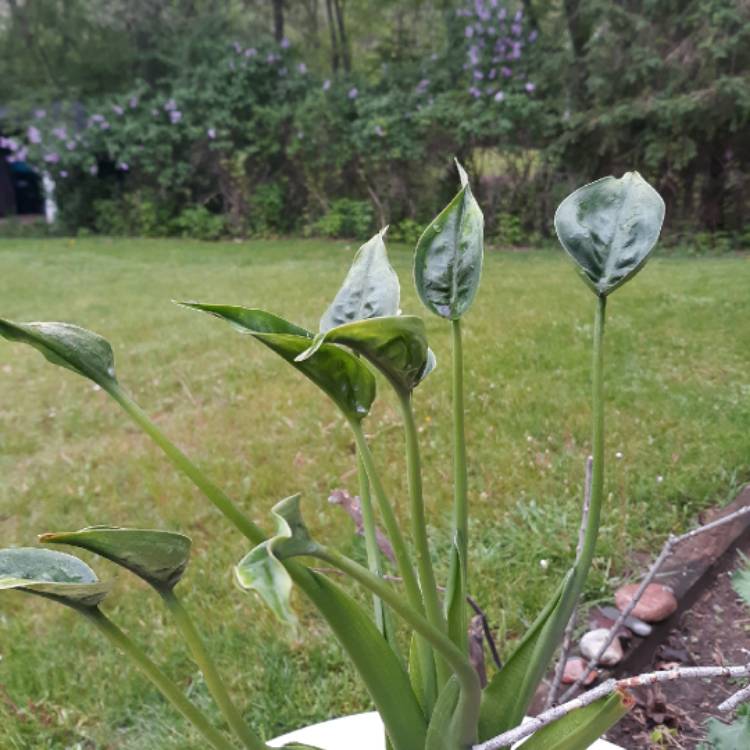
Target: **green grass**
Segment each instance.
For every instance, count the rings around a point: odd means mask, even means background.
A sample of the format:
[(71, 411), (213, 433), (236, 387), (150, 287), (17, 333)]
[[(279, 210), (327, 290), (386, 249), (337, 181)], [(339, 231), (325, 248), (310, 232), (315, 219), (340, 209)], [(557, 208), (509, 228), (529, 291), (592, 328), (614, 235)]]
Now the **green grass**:
[[(0, 241), (0, 315), (20, 320), (68, 320), (103, 333), (115, 347), (119, 379), (171, 437), (266, 528), (272, 503), (302, 490), (310, 524), (320, 537), (361, 558), (363, 550), (347, 519), (325, 501), (331, 488), (357, 489), (352, 438), (331, 403), (273, 354), (219, 322), (177, 307), (169, 299), (195, 299), (262, 306), (312, 328), (346, 272), (353, 248), (341, 242), (280, 241), (233, 244), (93, 239)], [(103, 393), (23, 346), (0, 344), (0, 545), (33, 545), (37, 533), (100, 523), (175, 528), (194, 538), (193, 563), (178, 590), (195, 614), (242, 710), (267, 738), (305, 723), (367, 708), (367, 698), (323, 623), (298, 598), (303, 624), (301, 642), (287, 639), (257, 599), (234, 588), (230, 569), (248, 547)], [(480, 295), (464, 326), (472, 519), (471, 588), (507, 645), (533, 617), (570, 560), (575, 546), (584, 462), (589, 447), (589, 368), (594, 299), (559, 252), (489, 254)], [(701, 507), (726, 501), (750, 472), (750, 329), (749, 260), (745, 257), (701, 260), (657, 259), (610, 300), (606, 342), (608, 496), (598, 555), (586, 595), (591, 599), (606, 597), (619, 580), (637, 571), (635, 551), (653, 551), (664, 535), (692, 523)], [(116, 748), (120, 750), (196, 750), (204, 745), (127, 663), (123, 664), (75, 614), (39, 599), (13, 593), (0, 599), (0, 748)], [(439, 576), (445, 579), (450, 517), (449, 328), (430, 316), (427, 328), (440, 365), (415, 396), (425, 464), (425, 489)], [(202, 683), (154, 596), (131, 577), (102, 561), (86, 557), (116, 587), (104, 608), (216, 717)], [(404, 508), (403, 445), (395, 404), (385, 389), (366, 425), (391, 496)], [(390, 253), (404, 284), (403, 310), (421, 313), (409, 279), (410, 251), (396, 246)]]

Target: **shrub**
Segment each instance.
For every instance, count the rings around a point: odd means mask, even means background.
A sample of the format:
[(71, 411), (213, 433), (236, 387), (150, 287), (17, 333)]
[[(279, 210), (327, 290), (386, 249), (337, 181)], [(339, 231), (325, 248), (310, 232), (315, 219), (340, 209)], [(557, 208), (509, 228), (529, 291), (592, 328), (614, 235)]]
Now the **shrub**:
[(204, 206), (195, 206), (184, 209), (171, 224), (179, 235), (206, 241), (218, 240), (224, 235), (226, 228), (226, 221), (224, 215), (213, 214)]
[(334, 201), (327, 212), (313, 224), (313, 234), (337, 238), (351, 238), (362, 239), (366, 238), (373, 228), (374, 216), (372, 207), (368, 202), (343, 198)]

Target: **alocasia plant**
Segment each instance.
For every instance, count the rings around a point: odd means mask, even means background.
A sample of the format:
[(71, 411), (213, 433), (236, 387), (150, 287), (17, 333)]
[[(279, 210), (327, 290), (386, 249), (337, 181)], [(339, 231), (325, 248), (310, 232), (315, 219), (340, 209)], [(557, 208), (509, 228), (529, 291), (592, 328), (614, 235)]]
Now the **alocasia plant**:
[[(584, 586), (594, 555), (601, 513), (604, 470), (603, 342), (607, 297), (642, 268), (658, 238), (665, 209), (661, 198), (637, 173), (605, 178), (577, 190), (561, 204), (554, 219), (559, 239), (595, 295), (593, 362), (591, 506), (582, 551), (535, 622), (484, 690), (468, 654), (466, 601), (470, 588), (469, 498), (464, 413), (463, 319), (478, 292), (483, 260), (483, 215), (459, 164), (460, 190), (418, 239), (414, 260), (414, 279), (419, 297), (429, 311), (449, 322), (452, 330), (452, 370), (454, 498), (450, 572), (442, 588), (435, 575), (423, 501), (420, 449), (414, 414), (413, 395), (436, 365), (421, 318), (401, 314), (399, 280), (387, 257), (384, 229), (359, 249), (349, 272), (314, 333), (269, 312), (250, 307), (204, 302), (183, 302), (184, 307), (211, 314), (271, 350), (319, 387), (343, 413), (355, 439), (367, 567), (312, 539), (303, 520), (299, 493), (274, 505), (275, 534), (269, 538), (153, 424), (117, 380), (111, 346), (97, 334), (66, 323), (16, 323), (0, 319), (0, 334), (9, 340), (33, 345), (49, 360), (91, 380), (103, 388), (253, 546), (234, 569), (240, 587), (257, 592), (277, 616), (293, 627), (296, 621), (289, 597), (293, 586), (299, 587), (329, 624), (361, 676), (384, 723), (393, 750), (467, 750), (521, 723)], [(195, 626), (174, 591), (187, 566), (191, 540), (176, 532), (91, 526), (80, 531), (42, 534), (41, 542), (79, 546), (115, 562), (147, 581), (165, 603), (237, 741), (251, 750), (267, 745), (244, 723), (204, 647)], [(19, 589), (56, 600), (79, 611), (136, 663), (216, 749), (233, 746), (98, 608), (107, 590), (86, 565), (71, 556), (36, 548), (0, 550), (0, 589)], [(410, 541), (404, 532), (378, 470), (363, 427), (377, 396), (378, 376), (394, 391), (400, 405), (405, 436)], [(547, 726), (528, 741), (528, 749), (583, 750), (629, 709), (627, 697), (617, 692)], [(305, 564), (304, 558), (324, 561), (373, 594), (372, 615), (338, 585)], [(385, 578), (375, 524), (382, 524), (394, 553), (399, 583)], [(401, 654), (395, 629), (398, 621), (413, 634), (407, 659)]]

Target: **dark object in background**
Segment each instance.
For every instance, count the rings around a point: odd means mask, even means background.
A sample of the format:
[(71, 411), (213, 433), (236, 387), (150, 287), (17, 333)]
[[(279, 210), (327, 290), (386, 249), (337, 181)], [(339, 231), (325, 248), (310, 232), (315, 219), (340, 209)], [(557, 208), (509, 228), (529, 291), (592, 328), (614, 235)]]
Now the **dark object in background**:
[(10, 164), (11, 181), (15, 192), (16, 210), (18, 214), (44, 214), (44, 200), (40, 176), (25, 162), (17, 161)]
[(0, 218), (11, 216), (15, 215), (17, 211), (16, 206), (16, 198), (9, 163), (0, 155)]

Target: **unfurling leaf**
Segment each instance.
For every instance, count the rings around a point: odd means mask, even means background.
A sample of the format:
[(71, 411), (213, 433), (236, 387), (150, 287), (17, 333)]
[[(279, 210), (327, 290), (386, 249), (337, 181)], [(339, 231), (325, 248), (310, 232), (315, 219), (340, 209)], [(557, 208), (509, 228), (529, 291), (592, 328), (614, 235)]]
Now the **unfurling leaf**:
[(105, 389), (116, 384), (113, 353), (110, 344), (103, 338), (97, 334), (72, 324), (55, 322), (17, 323), (0, 318), (0, 334), (7, 340), (29, 344), (41, 352), (47, 360), (90, 379)]
[(376, 394), (375, 378), (367, 366), (355, 356), (337, 346), (324, 344), (309, 358), (299, 362), (295, 359), (312, 344), (313, 335), (308, 331), (270, 313), (257, 309), (234, 306), (184, 302), (179, 305), (209, 313), (228, 322), (241, 333), (249, 334), (278, 354), (321, 388), (339, 407), (349, 419), (361, 420), (368, 414)]
[(462, 746), (455, 719), (456, 711), (460, 697), (460, 685), (454, 674), (441, 690), (435, 705), (428, 727), (425, 746), (425, 750), (452, 750)]
[(109, 586), (99, 580), (94, 572), (83, 562), (74, 556), (46, 549), (32, 548), (11, 548), (0, 550), (0, 589), (17, 589), (42, 596), (76, 608), (95, 608), (109, 591)]
[(482, 212), (471, 191), (466, 174), (462, 167), (457, 163), (461, 180), (461, 189), (444, 210), (427, 227), (417, 243), (414, 262), (414, 275), (417, 292), (425, 306), (440, 317), (453, 320), (461, 318), (471, 305), (478, 289), (482, 270), (484, 221)]
[(297, 619), (291, 608), (290, 599), (292, 588), (292, 580), (281, 560), (294, 556), (312, 554), (318, 549), (317, 545), (313, 542), (302, 519), (299, 506), (300, 498), (299, 494), (281, 501), (274, 506), (272, 511), (276, 525), (276, 535), (250, 551), (235, 567), (235, 578), (242, 588), (257, 591), (278, 618), (292, 627), (296, 627)]
[(324, 333), (332, 328), (354, 321), (377, 317), (397, 315), (399, 310), (400, 288), (398, 277), (389, 262), (383, 238), (387, 227), (359, 248), (342, 286), (333, 301), (320, 320), (320, 332)]
[(174, 532), (101, 526), (95, 526), (72, 532), (47, 533), (40, 536), (40, 541), (45, 543), (66, 544), (89, 550), (126, 568), (160, 590), (171, 590), (181, 578), (188, 564), (192, 540), (186, 536)]
[(634, 705), (634, 699), (626, 692), (616, 691), (616, 692), (582, 708), (574, 710), (558, 720), (537, 731), (522, 747), (526, 750), (586, 750), (609, 729), (617, 723)]
[(315, 354), (324, 343), (338, 344), (346, 346), (365, 357), (390, 380), (395, 387), (406, 392), (412, 391), (435, 367), (435, 358), (427, 344), (424, 322), (416, 316), (390, 316), (357, 321), (338, 326), (316, 336), (311, 346), (296, 358), (298, 362), (304, 361)]
[(645, 263), (658, 239), (664, 217), (665, 207), (662, 198), (637, 172), (631, 172), (618, 179), (611, 176), (600, 179), (577, 190), (565, 199), (557, 209), (554, 220), (555, 229), (562, 246), (578, 265), (585, 282), (600, 296), (606, 296), (636, 274)]

